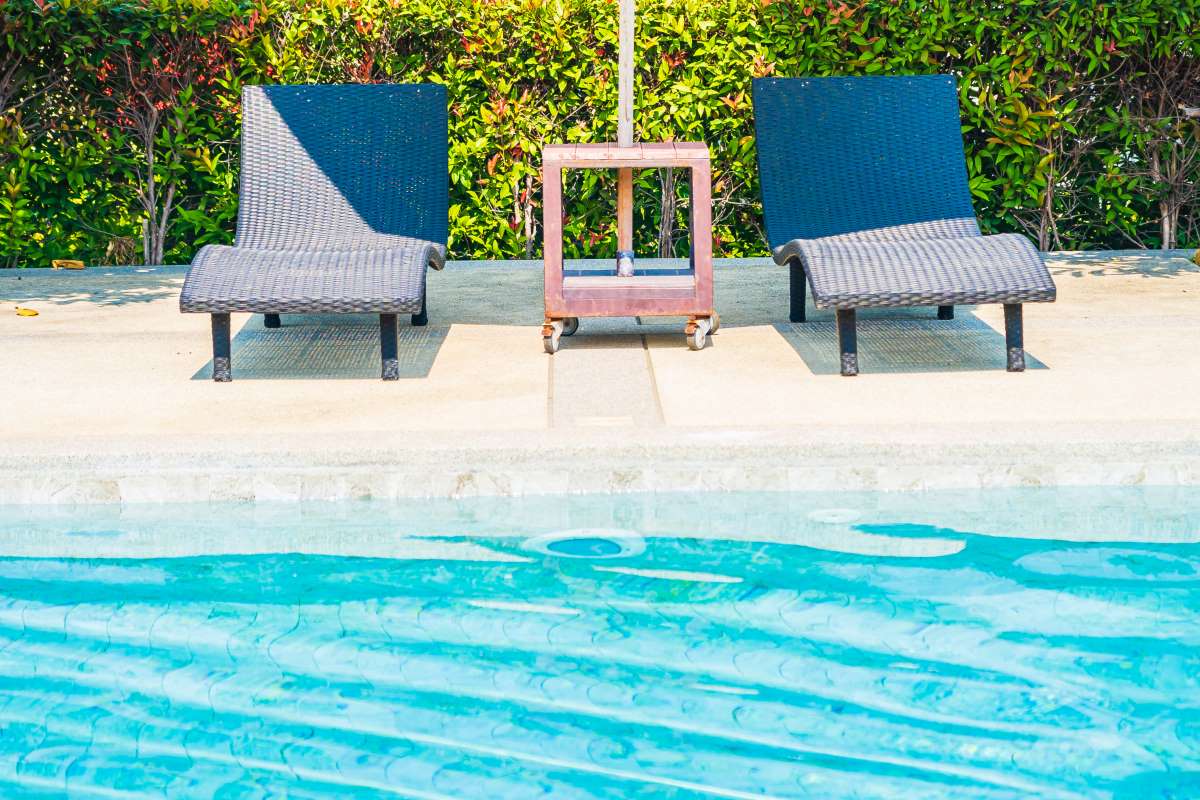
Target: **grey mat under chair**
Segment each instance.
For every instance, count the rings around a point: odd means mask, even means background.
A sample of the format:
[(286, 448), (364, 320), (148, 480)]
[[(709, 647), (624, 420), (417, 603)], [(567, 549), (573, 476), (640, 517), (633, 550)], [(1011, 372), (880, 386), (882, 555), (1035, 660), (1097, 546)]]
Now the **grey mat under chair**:
[(370, 313), (380, 315), (381, 378), (391, 381), (399, 377), (397, 315), (411, 313), (414, 326), (427, 324), (426, 267), (444, 267), (448, 219), (447, 95), (444, 87), (436, 85), (311, 86), (251, 86), (244, 89), (239, 209), (235, 245), (205, 245), (194, 258), (180, 297), (181, 311), (212, 314), (213, 380), (231, 380), (230, 312), (263, 313), (267, 328), (279, 327), (281, 313)]
[(1027, 238), (1017, 234), (981, 235), (969, 193), (954, 77), (942, 75), (810, 78), (763, 78), (754, 80), (753, 90), (758, 159), (768, 237), (776, 263), (790, 266), (790, 321), (805, 322), (806, 282), (819, 309), (836, 309), (842, 375), (858, 374), (856, 312), (857, 308), (937, 305), (939, 319), (952, 319), (955, 304), (1004, 303), (1008, 371), (1025, 370), (1021, 304), (1054, 301), (1057, 290), (1040, 254)]

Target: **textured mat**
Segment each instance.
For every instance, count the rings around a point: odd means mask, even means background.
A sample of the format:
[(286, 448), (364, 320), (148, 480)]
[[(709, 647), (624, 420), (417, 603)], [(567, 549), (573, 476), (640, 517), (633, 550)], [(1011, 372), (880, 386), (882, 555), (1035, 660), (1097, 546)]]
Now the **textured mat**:
[[(375, 315), (281, 315), (282, 328), (264, 329), (262, 315), (254, 315), (233, 339), (233, 379), (378, 379), (380, 374), (380, 351), (378, 319)], [(400, 378), (421, 378), (427, 375), (448, 332), (448, 328), (431, 326), (416, 328), (409, 325), (407, 316), (401, 316), (399, 327)], [(211, 379), (212, 365), (210, 361), (193, 376), (194, 381)]]

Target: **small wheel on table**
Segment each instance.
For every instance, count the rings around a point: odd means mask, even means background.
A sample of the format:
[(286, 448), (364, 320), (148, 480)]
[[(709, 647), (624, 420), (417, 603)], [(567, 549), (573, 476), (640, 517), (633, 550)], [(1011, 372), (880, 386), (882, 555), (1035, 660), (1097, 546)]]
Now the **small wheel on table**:
[(564, 325), (562, 335), (567, 336), (572, 336), (579, 330), (579, 317), (568, 317), (563, 320)]
[(712, 324), (710, 318), (698, 318), (690, 321), (685, 329), (689, 349), (696, 351), (704, 349), (707, 341), (707, 337), (712, 329)]
[(560, 339), (564, 330), (564, 321), (560, 319), (548, 320), (543, 324), (543, 341), (544, 349), (547, 354), (553, 354), (557, 352), (560, 346)]
[(711, 329), (709, 333), (713, 334), (717, 333), (720, 327), (720, 318), (719, 314), (714, 313), (710, 319), (711, 323)]

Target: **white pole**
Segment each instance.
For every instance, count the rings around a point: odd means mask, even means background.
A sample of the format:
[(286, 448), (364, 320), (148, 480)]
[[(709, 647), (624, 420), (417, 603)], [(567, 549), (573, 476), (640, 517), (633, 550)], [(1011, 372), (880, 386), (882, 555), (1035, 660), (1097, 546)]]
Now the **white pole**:
[(618, 76), (618, 144), (622, 147), (630, 147), (633, 143), (634, 55), (635, 0), (620, 0), (619, 13), (619, 53)]
[[(634, 52), (635, 0), (619, 0), (618, 120), (618, 147), (633, 147)], [(619, 251), (633, 252), (632, 212), (633, 200), (633, 174), (631, 168), (620, 168), (618, 172), (617, 217), (617, 239)]]

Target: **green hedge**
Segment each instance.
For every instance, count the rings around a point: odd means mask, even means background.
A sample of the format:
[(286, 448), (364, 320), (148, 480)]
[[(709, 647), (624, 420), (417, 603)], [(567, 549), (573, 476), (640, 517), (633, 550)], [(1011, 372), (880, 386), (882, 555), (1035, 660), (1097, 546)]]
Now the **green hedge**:
[[(203, 242), (230, 241), (236, 212), (238, 97), (243, 82), (434, 81), (448, 85), (451, 105), (451, 251), (459, 258), (536, 256), (540, 251), (539, 153), (544, 142), (615, 139), (616, 0), (63, 0), (0, 0), (0, 266), (42, 266), (61, 256), (96, 262), (186, 261)], [(1200, 136), (1182, 108), (1200, 106), (1200, 0), (1018, 0), (994, 3), (960, 0), (868, 0), (859, 4), (781, 0), (643, 0), (639, 4), (637, 129), (641, 140), (705, 140), (714, 152), (714, 228), (718, 255), (764, 254), (755, 162), (750, 83), (752, 76), (952, 72), (958, 76), (972, 191), (985, 230), (1029, 232), (1045, 249), (1195, 246), (1200, 238)], [(614, 249), (611, 175), (575, 172), (568, 187), (567, 253), (608, 254)], [(639, 175), (638, 249), (678, 253), (683, 222), (670, 172)]]

